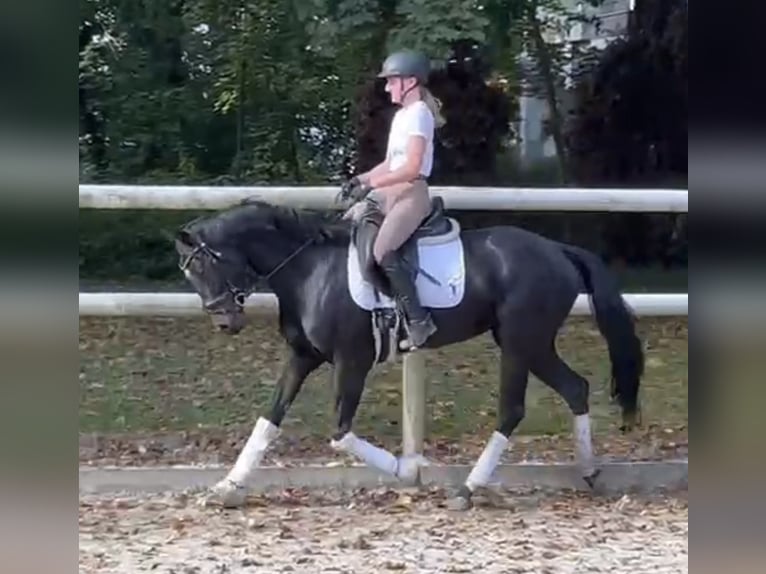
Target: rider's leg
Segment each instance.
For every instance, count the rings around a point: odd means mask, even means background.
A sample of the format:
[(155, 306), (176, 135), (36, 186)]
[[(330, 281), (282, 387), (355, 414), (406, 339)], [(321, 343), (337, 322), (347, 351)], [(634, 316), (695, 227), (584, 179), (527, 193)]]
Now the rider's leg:
[(398, 250), (410, 237), (430, 212), (431, 205), (426, 182), (421, 179), (409, 184), (403, 184), (397, 187), (396, 191), (403, 190), (405, 185), (408, 189), (395, 200), (391, 200), (386, 188), (376, 190), (384, 206), (386, 216), (377, 235), (373, 250), (374, 257), (389, 280), (407, 316), (410, 329), (410, 344), (415, 347), (421, 346), (436, 329), (430, 315), (421, 305), (417, 295), (413, 271), (407, 268)]
[(374, 255), (376, 260), (379, 264), (387, 253), (397, 250), (412, 234), (429, 214), (431, 210), (431, 203), (427, 183), (423, 180), (416, 180), (412, 182), (376, 189), (371, 194), (371, 198), (379, 204), (382, 211), (386, 216), (377, 237), (374, 247)]
[[(385, 215), (374, 245), (373, 253), (377, 262), (381, 263), (384, 257), (391, 252), (397, 251), (411, 236), (429, 214), (431, 210), (431, 203), (427, 185), (424, 180), (417, 180), (410, 183), (400, 184), (375, 190), (375, 198)], [(394, 194), (388, 193), (390, 189)]]

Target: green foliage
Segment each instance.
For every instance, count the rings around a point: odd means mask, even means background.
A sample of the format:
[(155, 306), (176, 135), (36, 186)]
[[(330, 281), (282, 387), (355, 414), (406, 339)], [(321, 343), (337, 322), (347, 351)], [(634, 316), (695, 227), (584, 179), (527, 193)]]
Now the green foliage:
[(468, 41), (480, 44), (484, 43), (489, 22), (484, 10), (473, 0), (454, 0), (447, 2), (440, 0), (401, 0), (397, 5), (398, 26), (390, 32), (387, 45), (389, 51), (404, 48), (418, 49), (430, 55), (437, 65), (446, 63), (452, 54), (455, 43)]
[(178, 227), (202, 213), (187, 211), (171, 211), (155, 212), (143, 210), (108, 210), (102, 211), (82, 210), (79, 219), (79, 264), (80, 278), (98, 282), (121, 281), (143, 282), (147, 280), (178, 281), (183, 278), (177, 267), (177, 257), (170, 238)]
[[(393, 108), (374, 77), (387, 53), (399, 47), (424, 49), (435, 64), (430, 86), (443, 103), (448, 122), (438, 133), (434, 180), (438, 184), (497, 185), (540, 181), (555, 183), (549, 174), (525, 174), (514, 168), (512, 128), (529, 59), (539, 67), (556, 91), (563, 85), (563, 68), (572, 56), (550, 39), (574, 14), (565, 0), (208, 0), (80, 0), (79, 63), (80, 181), (113, 183), (324, 184), (380, 161)], [(159, 231), (173, 226), (172, 214), (87, 214), (81, 219), (81, 275), (107, 277), (138, 275), (175, 277), (174, 261)], [(632, 161), (644, 148), (616, 145), (597, 120), (608, 112), (597, 88), (616, 80), (600, 78), (582, 86), (586, 98), (594, 99), (589, 112), (582, 116), (582, 133), (591, 131), (601, 154), (625, 153), (620, 161)], [(686, 39), (676, 33), (660, 39), (643, 38), (642, 42), (674, 47), (674, 73), (686, 74)], [(575, 138), (573, 147), (579, 171), (584, 155), (601, 162), (599, 155)], [(630, 79), (632, 71), (614, 63), (602, 72)], [(634, 99), (626, 110), (667, 109)], [(685, 119), (686, 93), (680, 105), (672, 112)], [(544, 82), (533, 82), (531, 88), (551, 95)], [(656, 78), (641, 75), (646, 89)], [(659, 97), (662, 90), (652, 87), (650, 96)], [(492, 214), (493, 222), (507, 217), (503, 214)], [(628, 125), (622, 135), (637, 133)], [(675, 123), (663, 121), (666, 130)]]
[(483, 4), (465, 0), (228, 0), (82, 0), (80, 31), (80, 173), (83, 180), (134, 182), (173, 179), (178, 182), (304, 183), (326, 181), (348, 171), (357, 146), (352, 121), (357, 109), (354, 94), (375, 74), (386, 54), (397, 47), (417, 47), (427, 52), (437, 68), (442, 67), (458, 43), (469, 43), (481, 50), (490, 70), (499, 69), (502, 77), (510, 77), (515, 66), (507, 14), (525, 3), (521, 0), (496, 0)]

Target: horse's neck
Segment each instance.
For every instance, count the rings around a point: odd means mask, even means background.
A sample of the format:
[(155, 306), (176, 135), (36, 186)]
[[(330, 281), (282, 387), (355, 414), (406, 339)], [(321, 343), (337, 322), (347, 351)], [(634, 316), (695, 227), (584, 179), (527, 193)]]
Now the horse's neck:
[[(306, 283), (317, 280), (317, 274), (325, 273), (330, 275), (334, 274), (334, 263), (344, 257), (346, 251), (343, 247), (324, 244), (308, 246), (296, 255), (295, 251), (299, 246), (284, 253), (280, 252), (277, 262), (272, 268), (282, 265), (268, 280), (269, 286), (279, 299), (300, 297), (305, 291)], [(291, 260), (286, 260), (294, 255)]]

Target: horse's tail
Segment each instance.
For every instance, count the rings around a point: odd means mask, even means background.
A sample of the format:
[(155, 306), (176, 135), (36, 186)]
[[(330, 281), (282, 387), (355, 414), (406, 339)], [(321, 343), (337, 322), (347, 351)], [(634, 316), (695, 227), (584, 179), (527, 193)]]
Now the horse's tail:
[(588, 293), (591, 297), (592, 306), (599, 330), (606, 340), (612, 367), (611, 394), (613, 399), (617, 399), (622, 409), (623, 421), (623, 429), (629, 429), (639, 420), (638, 396), (640, 381), (644, 371), (644, 355), (641, 343), (635, 331), (633, 315), (622, 297), (616, 280), (599, 257), (589, 251), (569, 245), (563, 245), (563, 250), (568, 259), (576, 266), (584, 281)]

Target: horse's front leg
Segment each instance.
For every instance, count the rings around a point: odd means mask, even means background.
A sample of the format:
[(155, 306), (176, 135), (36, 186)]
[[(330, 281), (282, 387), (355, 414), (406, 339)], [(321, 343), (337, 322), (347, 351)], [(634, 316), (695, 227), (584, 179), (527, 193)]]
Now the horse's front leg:
[(305, 355), (293, 349), (275, 386), (269, 418), (259, 417), (248, 439), (235, 464), (226, 477), (217, 483), (212, 489), (214, 495), (225, 507), (237, 507), (244, 504), (248, 490), (248, 483), (259, 466), (269, 445), (279, 434), (281, 422), (298, 393), (303, 383), (310, 373), (317, 369), (325, 361), (314, 355)]
[(338, 414), (338, 431), (332, 436), (331, 445), (334, 449), (346, 452), (360, 459), (367, 465), (409, 483), (416, 482), (421, 461), (408, 457), (398, 458), (385, 448), (379, 447), (354, 434), (351, 428), (365, 384), (366, 378), (372, 366), (372, 357), (357, 356), (351, 357), (343, 357), (336, 361), (334, 375), (336, 394), (336, 410)]

